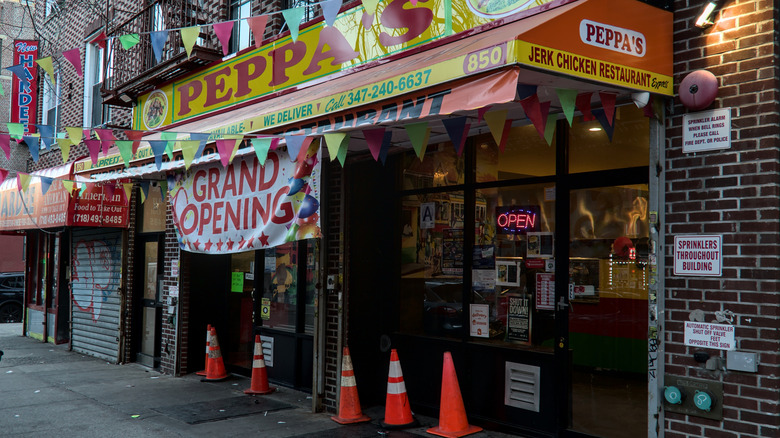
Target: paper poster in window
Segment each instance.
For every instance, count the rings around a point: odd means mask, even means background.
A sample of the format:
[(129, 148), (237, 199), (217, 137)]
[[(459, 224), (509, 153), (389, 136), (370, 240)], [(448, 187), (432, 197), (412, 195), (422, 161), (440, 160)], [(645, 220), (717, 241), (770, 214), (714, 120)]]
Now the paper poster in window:
[(495, 262), (496, 264), (496, 285), (501, 286), (519, 286), (520, 280), (518, 263), (515, 260), (509, 261), (500, 260)]
[(553, 255), (554, 242), (553, 233), (545, 232), (533, 233), (529, 232), (527, 235), (527, 257), (532, 258), (545, 258), (552, 257)]

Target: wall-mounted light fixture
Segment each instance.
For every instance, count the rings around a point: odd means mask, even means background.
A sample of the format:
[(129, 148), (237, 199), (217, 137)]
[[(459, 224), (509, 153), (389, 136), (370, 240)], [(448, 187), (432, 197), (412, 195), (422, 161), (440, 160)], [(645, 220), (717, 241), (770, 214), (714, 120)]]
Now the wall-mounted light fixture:
[(713, 19), (715, 14), (718, 7), (718, 2), (714, 1), (708, 1), (704, 6), (698, 16), (694, 24), (697, 28), (706, 28), (714, 24)]

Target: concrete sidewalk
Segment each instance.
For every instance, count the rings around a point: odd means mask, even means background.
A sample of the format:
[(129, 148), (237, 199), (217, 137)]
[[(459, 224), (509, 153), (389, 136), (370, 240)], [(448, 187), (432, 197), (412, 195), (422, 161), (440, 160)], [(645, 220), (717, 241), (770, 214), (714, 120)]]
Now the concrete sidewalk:
[[(61, 437), (198, 437), (257, 436), (273, 438), (310, 436), (319, 438), (336, 437), (408, 437), (431, 436), (424, 431), (437, 424), (436, 419), (418, 417), (421, 427), (399, 431), (383, 431), (377, 421), (385, 414), (381, 408), (366, 411), (374, 420), (370, 423), (342, 426), (332, 421), (327, 413), (311, 413), (311, 399), (307, 394), (282, 387), (271, 395), (252, 397), (242, 392), (251, 385), (249, 379), (236, 376), (222, 382), (201, 382), (199, 376), (170, 377), (135, 364), (115, 365), (56, 346), (21, 336), (21, 324), (0, 324), (0, 350), (4, 351), (0, 364), (0, 435), (7, 437), (54, 436)], [(494, 432), (482, 432), (471, 436), (480, 438), (509, 436)]]

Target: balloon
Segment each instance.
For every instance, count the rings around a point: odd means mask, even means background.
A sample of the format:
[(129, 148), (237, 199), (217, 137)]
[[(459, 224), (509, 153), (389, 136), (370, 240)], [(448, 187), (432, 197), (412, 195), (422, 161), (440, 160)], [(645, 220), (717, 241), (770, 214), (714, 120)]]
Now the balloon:
[(290, 196), (294, 195), (300, 191), (306, 183), (301, 179), (299, 178), (295, 179), (291, 178), (289, 181), (290, 181), (288, 196)]
[(297, 223), (301, 225), (301, 226), (309, 224), (316, 224), (319, 217), (320, 216), (316, 213), (315, 213), (305, 218), (301, 218), (300, 215)]
[(306, 218), (316, 213), (319, 207), (319, 203), (317, 199), (312, 196), (307, 194), (305, 196), (297, 216), (300, 218)]
[(298, 179), (311, 175), (313, 169), (313, 165), (311, 164), (309, 160), (304, 160), (297, 163), (295, 171), (292, 177)]

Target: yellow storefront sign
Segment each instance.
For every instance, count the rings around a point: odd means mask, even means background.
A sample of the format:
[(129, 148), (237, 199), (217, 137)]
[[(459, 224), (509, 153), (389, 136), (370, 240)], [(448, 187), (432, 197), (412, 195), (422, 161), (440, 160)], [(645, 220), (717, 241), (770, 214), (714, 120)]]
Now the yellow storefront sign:
[(608, 83), (633, 89), (637, 89), (667, 95), (673, 95), (673, 86), (672, 77), (660, 74), (588, 57), (519, 40), (516, 42), (518, 63), (582, 78)]
[[(390, 56), (450, 35), (466, 31), (490, 22), (494, 19), (477, 15), (469, 9), (470, 2), (462, 0), (436, 0), (418, 3), (416, 7), (410, 7), (409, 0), (392, 0), (380, 3), (373, 15), (361, 6), (345, 11), (339, 15), (331, 27), (321, 22), (300, 31), (296, 43), (287, 36), (161, 88), (139, 98), (134, 124), (135, 129), (155, 129), (278, 92), (337, 73), (344, 70)], [(535, 2), (515, 1), (513, 11), (517, 12), (550, 1), (542, 0)]]

